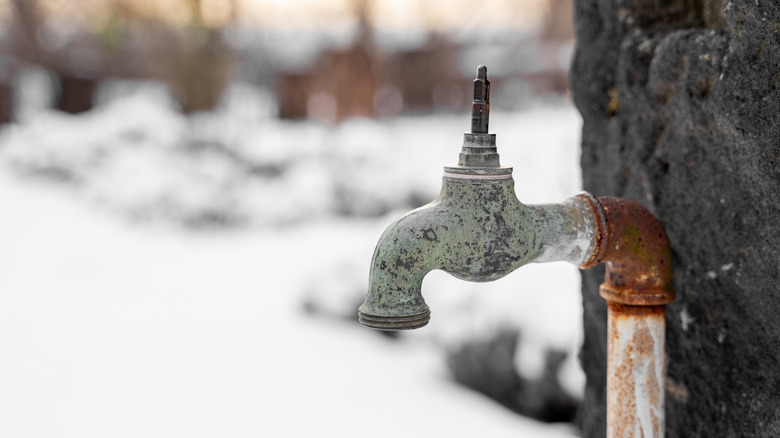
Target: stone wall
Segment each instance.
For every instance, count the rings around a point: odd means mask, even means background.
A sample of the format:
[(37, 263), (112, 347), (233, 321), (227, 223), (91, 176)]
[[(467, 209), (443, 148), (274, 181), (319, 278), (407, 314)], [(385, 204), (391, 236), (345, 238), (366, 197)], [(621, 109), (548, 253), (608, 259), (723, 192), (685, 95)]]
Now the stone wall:
[[(677, 299), (667, 311), (667, 437), (780, 436), (780, 153), (780, 1), (754, 0), (577, 0), (574, 14), (577, 43), (571, 74), (574, 100), (583, 117), (582, 156), (584, 188), (594, 194), (620, 196), (640, 202), (662, 221), (672, 244)], [(585, 437), (605, 436), (606, 305), (596, 292), (603, 278), (603, 268), (584, 272), (585, 334), (582, 359), (588, 380), (580, 421)]]

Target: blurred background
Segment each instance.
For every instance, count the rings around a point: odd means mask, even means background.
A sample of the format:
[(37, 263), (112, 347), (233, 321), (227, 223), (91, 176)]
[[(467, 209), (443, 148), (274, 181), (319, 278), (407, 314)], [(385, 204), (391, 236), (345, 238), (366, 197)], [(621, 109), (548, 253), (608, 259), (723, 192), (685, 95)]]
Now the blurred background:
[(0, 264), (0, 435), (7, 437), (177, 437), (295, 436), (327, 432), (341, 436), (422, 434), (558, 437), (577, 436), (576, 417), (585, 381), (576, 359), (581, 340), (580, 280), (576, 267), (558, 264), (530, 265), (492, 284), (467, 284), (439, 271), (429, 274), (422, 289), (434, 318), (425, 329), (393, 335), (361, 328), (355, 315), (364, 295), (373, 246), (392, 219), (437, 197), (443, 166), (457, 161), (463, 133), (470, 127), (471, 87), (477, 65), (486, 64), (491, 85), (491, 132), (496, 132), (503, 165), (513, 166), (519, 200), (528, 203), (560, 202), (580, 190), (579, 151), (580, 118), (570, 101), (567, 72), (573, 47), (572, 0), (409, 1), (405, 0), (0, 0)]

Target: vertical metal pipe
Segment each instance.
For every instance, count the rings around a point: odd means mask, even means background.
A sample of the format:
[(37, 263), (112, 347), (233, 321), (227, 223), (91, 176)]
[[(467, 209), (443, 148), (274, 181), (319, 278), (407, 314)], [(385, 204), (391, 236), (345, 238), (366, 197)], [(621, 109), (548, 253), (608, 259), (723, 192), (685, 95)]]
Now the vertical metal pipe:
[(672, 281), (671, 250), (663, 228), (656, 218), (639, 204), (621, 198), (603, 197), (598, 198), (585, 194), (581, 198), (588, 202), (599, 226), (596, 239), (601, 245), (581, 267), (586, 269), (602, 262), (607, 264), (605, 280), (600, 289), (600, 295), (608, 302), (607, 412), (607, 437), (663, 437), (665, 428), (664, 408), (665, 350), (665, 305), (675, 299)]
[(607, 411), (607, 438), (640, 437), (664, 437), (664, 385), (665, 369), (664, 358), (665, 336), (665, 306), (631, 306), (609, 303), (608, 308)]

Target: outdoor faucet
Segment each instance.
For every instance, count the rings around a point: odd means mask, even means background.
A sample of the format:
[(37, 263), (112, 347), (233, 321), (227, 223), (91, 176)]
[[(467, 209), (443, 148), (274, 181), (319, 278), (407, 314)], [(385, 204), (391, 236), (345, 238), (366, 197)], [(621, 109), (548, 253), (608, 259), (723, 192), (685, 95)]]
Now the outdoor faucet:
[(641, 205), (625, 199), (581, 193), (559, 204), (524, 205), (516, 197), (511, 167), (500, 166), (495, 134), (488, 133), (490, 84), (485, 66), (479, 66), (474, 84), (471, 132), (466, 133), (457, 165), (445, 166), (441, 192), (434, 201), (399, 218), (388, 227), (380, 238), (371, 261), (368, 293), (358, 312), (362, 325), (381, 330), (419, 329), (429, 323), (430, 311), (421, 294), (422, 279), (432, 270), (441, 269), (463, 280), (481, 282), (496, 280), (528, 263), (566, 261), (586, 269), (603, 262), (607, 265), (605, 280), (599, 291), (609, 304), (608, 335), (607, 436), (664, 436), (664, 381), (665, 305), (673, 300), (671, 254), (666, 235), (659, 221)]
[(431, 313), (420, 292), (424, 276), (433, 269), (441, 269), (463, 280), (481, 282), (496, 280), (531, 262), (565, 260), (579, 265), (585, 262), (595, 249), (596, 217), (588, 213), (589, 203), (587, 198), (575, 197), (561, 204), (533, 206), (524, 205), (516, 197), (511, 167), (500, 165), (495, 134), (488, 133), (490, 84), (486, 76), (486, 66), (479, 66), (474, 84), (471, 132), (465, 134), (458, 165), (445, 166), (441, 193), (434, 201), (403, 216), (390, 225), (379, 240), (371, 266), (368, 295), (359, 310), (359, 321), (369, 327), (385, 330), (413, 329), (427, 325)]

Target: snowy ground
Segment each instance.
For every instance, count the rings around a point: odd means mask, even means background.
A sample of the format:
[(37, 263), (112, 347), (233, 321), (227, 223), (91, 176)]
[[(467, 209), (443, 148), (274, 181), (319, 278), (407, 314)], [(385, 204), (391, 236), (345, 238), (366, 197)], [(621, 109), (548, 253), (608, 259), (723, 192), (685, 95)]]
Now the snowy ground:
[[(450, 381), (440, 353), (450, 344), (508, 322), (524, 330), (517, 366), (527, 377), (540, 372), (542, 351), (547, 345), (575, 352), (580, 341), (581, 307), (577, 269), (560, 264), (530, 265), (495, 283), (474, 285), (434, 271), (422, 287), (434, 316), (429, 326), (394, 341), (355, 323), (356, 308), (363, 296), (373, 246), (386, 225), (418, 199), (431, 200), (438, 190), (443, 165), (455, 161), (469, 114), (408, 117), (381, 122), (357, 120), (334, 127), (314, 123), (254, 122), (230, 105), (221, 112), (187, 120), (154, 99), (120, 98), (78, 118), (46, 112), (4, 129), (0, 142), (0, 196), (4, 206), (0, 221), (0, 351), (0, 437), (232, 437), (329, 435), (350, 436), (503, 436), (566, 437), (576, 434), (569, 425), (545, 425), (519, 416)], [(559, 202), (579, 190), (578, 117), (570, 106), (554, 106), (528, 112), (491, 115), (504, 164), (515, 166), (518, 196), (524, 203)], [(581, 392), (583, 378), (572, 357), (560, 378), (574, 394)], [(182, 143), (212, 144), (201, 155), (183, 152)], [(236, 156), (256, 169), (236, 176)], [(213, 227), (213, 213), (227, 214)]]

